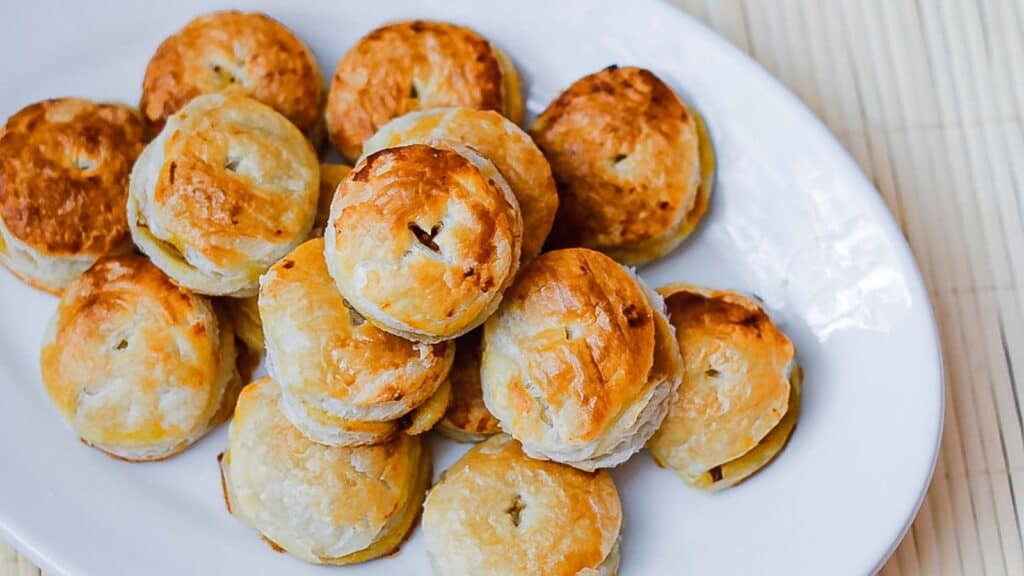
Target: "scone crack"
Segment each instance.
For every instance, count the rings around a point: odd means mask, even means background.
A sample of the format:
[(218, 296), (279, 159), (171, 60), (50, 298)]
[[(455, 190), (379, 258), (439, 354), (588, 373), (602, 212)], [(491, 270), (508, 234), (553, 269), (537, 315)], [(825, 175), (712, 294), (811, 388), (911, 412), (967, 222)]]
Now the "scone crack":
[(434, 252), (440, 252), (440, 248), (435, 241), (435, 239), (442, 229), (442, 224), (440, 223), (434, 225), (430, 228), (429, 232), (425, 230), (416, 222), (409, 222), (407, 227), (419, 243)]
[(526, 507), (520, 494), (516, 494), (509, 506), (505, 508), (504, 513), (509, 516), (512, 523), (515, 527), (519, 527), (521, 520), (521, 513)]

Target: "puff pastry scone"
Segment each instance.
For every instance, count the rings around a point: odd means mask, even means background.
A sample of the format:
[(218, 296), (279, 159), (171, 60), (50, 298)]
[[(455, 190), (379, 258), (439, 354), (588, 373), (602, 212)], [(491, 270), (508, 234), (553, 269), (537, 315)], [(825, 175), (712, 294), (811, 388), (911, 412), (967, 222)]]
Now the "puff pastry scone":
[(503, 176), (490, 161), (468, 147), (451, 143), (436, 143), (432, 145), (414, 144), (380, 150), (364, 158), (337, 188), (325, 234), (325, 253), (328, 269), (342, 295), (362, 316), (385, 330), (409, 339), (432, 343), (453, 338), (478, 326), (495, 310), (518, 269), (521, 250), (522, 220), (517, 200)]
[(686, 482), (701, 489), (716, 490), (735, 485), (764, 466), (782, 450), (796, 424), (799, 411), (801, 372), (796, 364), (794, 347), (788, 337), (776, 327), (760, 302), (733, 291), (708, 289), (682, 284), (673, 284), (661, 288), (683, 355), (685, 370), (684, 381), (661, 427), (647, 445), (660, 466), (672, 469)]
[(214, 93), (244, 95), (266, 104), (283, 115), (318, 146), (325, 133), (321, 114), (324, 91), (322, 78), (313, 53), (292, 31), (268, 15), (256, 12), (220, 11), (197, 17), (162, 42), (147, 65), (143, 82), (140, 107), (147, 121), (160, 130), (167, 119), (197, 96)]
[(221, 461), (224, 490), (230, 513), (260, 533), (270, 544), (308, 562), (340, 565), (361, 562), (394, 552), (408, 535), (418, 515), (431, 474), (431, 461), (428, 449), (418, 436), (400, 435), (388, 444), (359, 447), (331, 447), (316, 443), (306, 437), (285, 418), (280, 409), (280, 391), (272, 379), (265, 378), (247, 385), (240, 395), (229, 435), (228, 448)]
[(137, 113), (125, 106), (97, 103), (77, 98), (63, 98), (39, 102), (26, 107), (10, 117), (0, 134), (0, 262), (25, 282), (55, 295), (104, 254), (126, 250), (130, 245), (125, 210), (129, 176), (133, 163), (145, 145), (145, 128)]
[[(263, 322), (268, 360), (268, 370), (282, 388), (282, 407), (287, 418), (310, 438), (328, 445), (356, 445), (383, 442), (409, 423), (398, 421), (424, 404), (429, 415), (414, 428), (429, 427), (442, 417), (447, 406), (448, 388), (442, 389), (452, 363), (454, 348), (451, 343), (428, 344), (408, 341), (378, 328), (347, 304), (327, 272), (323, 257), (323, 239), (314, 239), (306, 242), (273, 266), (261, 280), (259, 309)], [(429, 401), (441, 390), (441, 396), (435, 399), (441, 406)]]
[(583, 246), (599, 250), (626, 264), (642, 264), (672, 251), (692, 231), (708, 209), (715, 161), (708, 134), (698, 113), (684, 104), (668, 85), (647, 69), (613, 66), (578, 80), (553, 101), (534, 123), (530, 132), (549, 160), (559, 186), (560, 202), (552, 237), (555, 246)]
[(40, 360), (44, 385), (56, 407), (84, 442), (114, 456), (131, 461), (159, 460), (180, 452), (228, 416), (240, 383), (235, 363), (235, 341), (229, 322), (221, 322), (209, 300), (179, 287), (143, 256), (132, 254), (103, 258), (69, 285), (46, 332)]
[(441, 479), (430, 491), (424, 506), (423, 526), (427, 547), (434, 573), (440, 576), (495, 574), (506, 576), (613, 576), (618, 570), (622, 510), (615, 484), (607, 471), (589, 473), (556, 463), (529, 459), (514, 439), (502, 434), (477, 445), (445, 472)]
[(230, 319), (236, 335), (249, 350), (257, 354), (263, 354), (265, 350), (262, 322), (259, 314), (257, 296), (242, 298), (229, 298), (221, 299), (222, 306)]
[(322, 237), (330, 214), (330, 206), (338, 186), (351, 170), (351, 167), (343, 164), (323, 163), (320, 166), (320, 181), (318, 205), (314, 226), (311, 232), (311, 237)]
[(478, 442), (500, 432), (500, 423), (489, 411), (484, 403), (480, 377), (481, 365), (481, 347), (482, 329), (479, 328), (457, 339), (455, 357), (449, 376), (451, 387), (451, 400), (443, 419), (438, 423), (437, 430), (443, 435), (460, 442)]
[(179, 284), (202, 294), (243, 297), (256, 295), (259, 275), (308, 237), (316, 215), (319, 192), (319, 163), (313, 148), (292, 123), (271, 108), (245, 96), (218, 93), (198, 97), (168, 119), (159, 136), (145, 148), (132, 170), (127, 209), (128, 221), (135, 244)]
[(683, 366), (679, 348), (659, 296), (645, 287), (636, 276), (602, 253), (582, 248), (547, 251), (529, 264), (509, 290), (498, 312), (485, 323), (481, 378), (485, 405), (501, 423), (501, 428), (521, 442), (527, 455), (565, 463), (586, 470), (619, 465), (639, 450), (661, 424), (682, 377)]
[(510, 59), (500, 50), (473, 30), (452, 24), (417, 20), (386, 25), (367, 34), (339, 61), (329, 91), (326, 110), (327, 127), (331, 140), (346, 158), (353, 161), (361, 155), (363, 142), (391, 119), (412, 111), (437, 107), (459, 106), (498, 111), (516, 123), (522, 122), (523, 107), (518, 74)]

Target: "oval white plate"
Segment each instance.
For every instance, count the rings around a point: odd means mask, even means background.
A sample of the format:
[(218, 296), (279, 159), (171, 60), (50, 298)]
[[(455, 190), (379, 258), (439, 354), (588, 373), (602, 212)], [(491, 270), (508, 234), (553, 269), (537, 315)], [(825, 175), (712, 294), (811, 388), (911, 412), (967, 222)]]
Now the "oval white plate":
[[(877, 567), (893, 549), (915, 512), (929, 480), (940, 435), (943, 400), (940, 353), (930, 306), (909, 250), (882, 201), (831, 135), (801, 104), (754, 63), (674, 7), (664, 3), (527, 0), (482, 3), (470, 0), (336, 2), (326, 1), (247, 3), (280, 19), (311, 45), (328, 77), (342, 54), (363, 34), (384, 21), (419, 17), (449, 20), (473, 26), (508, 51), (524, 75), (529, 112), (536, 114), (562, 89), (581, 76), (614, 63), (649, 66), (705, 114), (718, 154), (717, 186), (708, 219), (680, 250), (641, 271), (653, 285), (682, 280), (750, 291), (763, 298), (795, 342), (806, 376), (802, 416), (787, 450), (763, 472), (736, 488), (716, 495), (693, 491), (642, 453), (614, 472), (625, 508), (623, 575), (865, 573)], [(0, 270), (0, 532), (48, 571), (73, 574), (315, 573), (317, 569), (272, 550), (224, 510), (215, 458), (225, 444), (225, 426), (180, 456), (163, 463), (134, 465), (116, 461), (80, 444), (51, 407), (41, 387), (37, 364), (38, 345), (56, 300), (26, 287)], [(193, 16), (225, 4), (192, 0), (136, 3), (35, 1), (8, 8), (0, 36), (0, 113), (4, 118), (32, 101), (67, 94), (137, 103), (144, 66), (160, 41)], [(430, 574), (419, 531), (393, 557), (339, 570), (347, 574)], [(435, 439), (437, 474), (458, 457), (465, 447)]]

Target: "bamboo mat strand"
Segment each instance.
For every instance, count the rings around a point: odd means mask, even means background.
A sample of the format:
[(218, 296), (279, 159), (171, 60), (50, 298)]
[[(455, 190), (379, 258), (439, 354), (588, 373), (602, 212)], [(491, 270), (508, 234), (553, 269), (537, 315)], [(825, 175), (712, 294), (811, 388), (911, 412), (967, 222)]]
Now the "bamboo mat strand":
[[(915, 523), (881, 572), (885, 576), (928, 574), (1024, 574), (1024, 546), (1021, 521), (1024, 513), (1024, 300), (1024, 1), (1010, 0), (672, 0), (760, 62), (790, 88), (825, 122), (871, 179), (900, 224), (920, 265), (939, 322), (946, 374), (945, 428), (934, 480)], [(37, 568), (0, 541), (0, 576), (37, 576)]]

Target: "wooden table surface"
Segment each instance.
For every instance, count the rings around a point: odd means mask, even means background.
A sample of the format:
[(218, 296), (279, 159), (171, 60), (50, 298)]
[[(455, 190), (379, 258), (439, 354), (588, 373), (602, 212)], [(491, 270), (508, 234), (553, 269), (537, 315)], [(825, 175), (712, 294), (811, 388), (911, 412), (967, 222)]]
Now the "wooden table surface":
[[(751, 55), (791, 88), (833, 131), (872, 180), (903, 227), (924, 275), (940, 326), (946, 374), (946, 411), (942, 448), (932, 485), (917, 520), (881, 574), (1024, 574), (1024, 548), (1020, 534), (1024, 503), (1014, 495), (1024, 489), (1024, 443), (1019, 384), (1024, 386), (1024, 146), (1024, 0), (672, 0)], [(34, 576), (40, 571), (0, 541), (0, 576)]]

